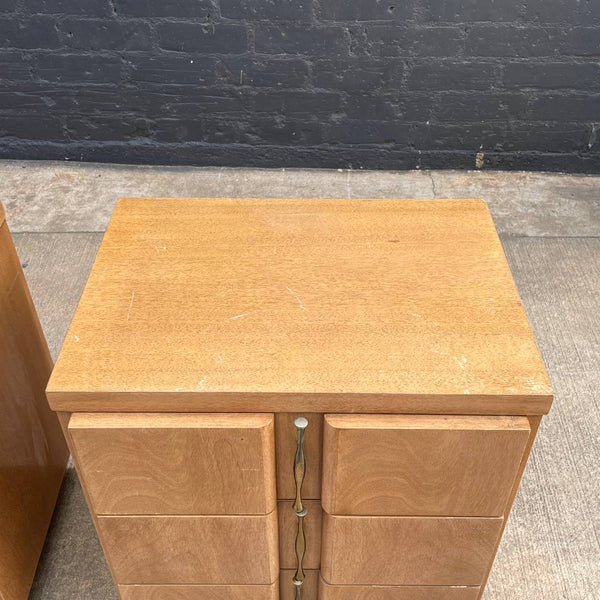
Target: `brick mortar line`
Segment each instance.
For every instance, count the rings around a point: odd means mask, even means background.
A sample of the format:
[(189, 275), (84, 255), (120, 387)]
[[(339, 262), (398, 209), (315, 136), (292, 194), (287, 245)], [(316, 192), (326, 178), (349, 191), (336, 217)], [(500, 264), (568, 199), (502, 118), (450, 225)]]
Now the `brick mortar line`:
[[(5, 66), (13, 76), (2, 96), (12, 102), (25, 92), (30, 102), (47, 87), (70, 92), (63, 107), (52, 108), (53, 96), (48, 97), (46, 107), (27, 106), (19, 124), (11, 108), (0, 111), (12, 136), (3, 138), (4, 148), (41, 147), (33, 138), (45, 135), (24, 132), (24, 126), (47, 128), (45, 136), (63, 146), (89, 148), (94, 144), (97, 152), (126, 138), (125, 148), (158, 153), (172, 143), (219, 153), (227, 142), (234, 151), (251, 146), (259, 149), (282, 148), (290, 155), (308, 150), (360, 152), (378, 148), (385, 152), (415, 153), (418, 146), (430, 156), (461, 156), (471, 153), (470, 144), (497, 147), (490, 156), (548, 157), (549, 162), (559, 155), (576, 160), (595, 161), (597, 117), (592, 105), (600, 88), (598, 53), (593, 34), (600, 31), (600, 14), (589, 1), (565, 11), (559, 5), (534, 0), (519, 3), (514, 15), (511, 6), (463, 5), (457, 17), (454, 8), (421, 0), (378, 6), (355, 0), (306, 0), (291, 4), (250, 4), (245, 0), (211, 0), (203, 3), (180, 0), (172, 6), (178, 11), (192, 10), (194, 17), (159, 14), (131, 14), (139, 9), (134, 0), (89, 1), (87, 15), (29, 10), (30, 5), (53, 6), (40, 0), (7, 1), (0, 20), (0, 33), (7, 41)], [(275, 85), (280, 72), (270, 77), (259, 69), (246, 77), (262, 78), (262, 84), (235, 85), (227, 62), (238, 60), (294, 69), (281, 88)], [(368, 96), (354, 90), (355, 80), (368, 81), (386, 63), (398, 68), (376, 91), (389, 99), (369, 108)], [(364, 122), (385, 124), (362, 137), (342, 135), (339, 146), (328, 142), (339, 123)], [(135, 69), (156, 58), (156, 79), (161, 68), (173, 74), (169, 85), (136, 80)], [(198, 89), (184, 63), (188, 59), (207, 61), (197, 75), (208, 80), (198, 93), (212, 96), (195, 103), (187, 93)], [(131, 94), (137, 90), (142, 94), (157, 94), (157, 103), (169, 103), (163, 112), (138, 109)], [(179, 101), (193, 105), (206, 116), (191, 136), (184, 131), (195, 122), (172, 106)], [(205, 39), (210, 51), (204, 52), (194, 33), (215, 27), (226, 37)], [(113, 112), (97, 94), (125, 90), (117, 99), (124, 107)], [(310, 94), (311, 103), (305, 111), (286, 105), (296, 93)], [(248, 100), (241, 108), (206, 107), (204, 102)], [(427, 103), (422, 113), (413, 106), (393, 106), (393, 94), (401, 95), (404, 102)], [(277, 103), (257, 113), (255, 105), (277, 91)], [(204, 132), (208, 118), (219, 125), (231, 120), (231, 129)], [(149, 11), (168, 11), (168, 0), (148, 0)], [(452, 130), (462, 126), (476, 128), (453, 143)], [(74, 75), (89, 58), (89, 82)], [(118, 125), (118, 119), (145, 119), (128, 133), (127, 124)], [(434, 139), (419, 144), (419, 124), (427, 131)], [(114, 142), (97, 140), (99, 131), (113, 131)], [(311, 55), (310, 43), (322, 46), (327, 57)], [(44, 44), (53, 48), (9, 48), (11, 42), (16, 45)], [(178, 119), (184, 133), (173, 134), (168, 125)], [(275, 128), (259, 123), (276, 112)], [(75, 13), (83, 9), (73, 0), (63, 0)], [(341, 77), (334, 66), (352, 60)], [(387, 46), (394, 46), (395, 57), (380, 56)], [(388, 122), (392, 131), (390, 144), (383, 129)], [(408, 36), (397, 45), (393, 34)], [(95, 31), (98, 25), (107, 25), (107, 31)], [(155, 136), (175, 142), (156, 142)], [(573, 118), (566, 102), (573, 102)], [(187, 142), (192, 137), (210, 141)], [(525, 130), (528, 142), (520, 141)], [(421, 37), (432, 34), (426, 44)], [(362, 71), (353, 65), (368, 65)]]

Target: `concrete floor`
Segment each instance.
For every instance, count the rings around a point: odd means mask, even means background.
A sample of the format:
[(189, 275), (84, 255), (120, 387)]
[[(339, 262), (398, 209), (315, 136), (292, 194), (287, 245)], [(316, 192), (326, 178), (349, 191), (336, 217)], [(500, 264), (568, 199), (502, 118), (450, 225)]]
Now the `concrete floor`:
[[(121, 196), (422, 197), (480, 197), (488, 200), (519, 289), (555, 389), (556, 399), (550, 415), (543, 421), (484, 596), (485, 600), (539, 599), (548, 600), (591, 600), (600, 597), (600, 417), (598, 391), (600, 381), (600, 177), (529, 173), (469, 172), (382, 172), (173, 168), (37, 162), (0, 162), (0, 194), (49, 344), (56, 357), (116, 199)], [(30, 598), (54, 600), (111, 600), (117, 598), (75, 472), (69, 467)]]

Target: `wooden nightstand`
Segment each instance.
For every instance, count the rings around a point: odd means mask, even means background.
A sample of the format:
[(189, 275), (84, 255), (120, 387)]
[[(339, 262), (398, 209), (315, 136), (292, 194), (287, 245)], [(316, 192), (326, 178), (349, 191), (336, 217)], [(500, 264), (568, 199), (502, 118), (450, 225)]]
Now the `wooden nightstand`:
[(474, 200), (121, 199), (116, 208), (48, 386), (49, 404), (58, 411), (113, 575), (122, 599), (236, 599), (317, 598), (328, 600), (474, 600), (480, 597), (537, 429), (553, 398), (548, 379), (485, 202)]
[(0, 202), (0, 600), (27, 600), (29, 594), (61, 485), (69, 454), (56, 416), (49, 408), (43, 393), (52, 369), (52, 360), (5, 217), (3, 206)]

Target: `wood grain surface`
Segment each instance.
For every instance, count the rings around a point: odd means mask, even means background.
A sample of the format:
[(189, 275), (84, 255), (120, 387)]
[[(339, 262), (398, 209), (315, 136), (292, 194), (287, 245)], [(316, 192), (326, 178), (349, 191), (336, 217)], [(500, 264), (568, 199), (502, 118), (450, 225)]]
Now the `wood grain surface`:
[(121, 584), (214, 584), (240, 585), (271, 584), (279, 577), (277, 512), (273, 511), (269, 516), (99, 516), (97, 520), (102, 545), (117, 582)]
[[(99, 517), (91, 508), (92, 504), (83, 479), (79, 479), (83, 496), (85, 500), (87, 514), (89, 514), (97, 535), (98, 541), (104, 555), (104, 562), (97, 554), (95, 558), (99, 562), (106, 563), (114, 584), (117, 583), (116, 575), (110, 561), (106, 556), (106, 548), (99, 523)], [(69, 448), (73, 449), (74, 445), (69, 430), (69, 424), (72, 414), (65, 412), (58, 412), (57, 414), (64, 436), (67, 441)], [(74, 466), (77, 472), (81, 471), (76, 454), (73, 453), (71, 457)], [(86, 563), (79, 568), (87, 567)]]
[(145, 585), (122, 585), (118, 586), (121, 600), (279, 600), (279, 582), (277, 581), (269, 585), (239, 585), (235, 586), (221, 585), (175, 585), (167, 586)]
[[(319, 570), (306, 569), (305, 572), (306, 577), (302, 586), (302, 598), (306, 600), (316, 600), (318, 596), (318, 590)], [(293, 583), (295, 569), (281, 570), (279, 583), (280, 587), (280, 600), (295, 600), (295, 593), (296, 589)]]
[(325, 419), (324, 442), (323, 509), (332, 514), (354, 515), (503, 516), (530, 433), (529, 421), (524, 417), (388, 415), (327, 415)]
[(487, 207), (479, 200), (351, 200), (203, 199), (124, 199), (118, 203), (49, 384), (49, 400), (56, 410), (270, 412), (368, 412), (537, 414), (549, 410), (552, 392)]
[(72, 416), (69, 425), (73, 448), (94, 512), (101, 514), (267, 514), (275, 509), (274, 415), (262, 414), (109, 414), (77, 413)]
[(518, 492), (522, 477), (525, 471), (528, 461), (542, 418), (541, 416), (532, 416), (528, 418), (530, 430), (529, 438), (520, 463), (518, 472), (506, 505), (504, 511), (504, 518), (500, 532), (494, 552), (490, 560), (486, 574), (482, 582), (480, 592), (478, 599), (480, 599), (485, 591), (487, 581), (491, 571), (496, 553), (502, 540), (503, 534), (508, 522), (513, 503)]
[(275, 418), (275, 428), (277, 467), (277, 499), (291, 499), (295, 498), (294, 460), (296, 451), (297, 437), (297, 431), (293, 421), (298, 417), (302, 416), (307, 418), (309, 424), (305, 431), (304, 438), (304, 447), (306, 467), (306, 471), (302, 489), (302, 497), (306, 499), (317, 499), (321, 497), (321, 481), (323, 438), (323, 414), (293, 413), (276, 413)]
[(324, 513), (321, 565), (322, 578), (330, 584), (352, 585), (479, 586), (486, 575), (489, 564), (494, 552), (502, 524), (502, 518), (414, 517), (356, 517), (335, 516)]
[[(278, 501), (279, 540), (280, 552), (280, 568), (285, 569), (295, 569), (297, 562), (295, 551), (295, 541), (298, 528), (298, 519), (293, 509), (293, 501)], [(320, 565), (322, 522), (322, 511), (320, 502), (316, 500), (308, 500), (303, 503), (308, 510), (307, 514), (304, 519), (304, 529), (306, 541), (306, 549), (303, 564), (306, 569), (318, 569)]]
[(319, 600), (477, 600), (480, 588), (471, 586), (378, 586), (353, 586), (331, 585), (319, 578), (318, 596)]
[[(600, 585), (600, 575), (595, 564), (600, 551), (592, 523), (600, 510), (600, 497), (596, 494), (598, 467), (600, 411), (596, 410), (599, 377), (598, 360), (600, 312), (595, 311), (600, 270), (600, 240), (591, 238), (510, 238), (502, 240), (517, 284), (558, 396), (549, 418), (544, 419), (528, 465), (485, 592), (485, 600), (508, 600), (518, 592), (522, 598), (560, 598), (578, 600), (593, 598)], [(101, 234), (16, 234), (12, 233), (22, 262), (27, 263), (26, 275), (50, 348), (59, 348), (86, 278)], [(86, 590), (86, 600), (116, 600), (96, 537), (90, 529), (88, 510), (71, 475), (70, 486), (64, 488), (60, 510), (44, 552), (31, 600), (80, 599), (82, 589)], [(576, 535), (576, 541), (565, 545), (564, 540)], [(77, 552), (73, 552), (72, 539), (77, 539)], [(247, 176), (239, 174), (240, 183)]]
[(68, 452), (56, 415), (52, 413), (43, 394), (52, 368), (52, 362), (44, 336), (0, 204), (0, 597), (4, 600), (27, 600), (67, 462)]

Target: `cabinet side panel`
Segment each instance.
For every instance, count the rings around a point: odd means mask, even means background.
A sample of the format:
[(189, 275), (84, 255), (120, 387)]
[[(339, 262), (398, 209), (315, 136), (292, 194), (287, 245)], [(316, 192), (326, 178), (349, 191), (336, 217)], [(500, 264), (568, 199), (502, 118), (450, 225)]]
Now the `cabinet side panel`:
[(28, 596), (66, 466), (68, 450), (56, 416), (49, 408), (44, 392), (52, 367), (52, 360), (6, 223), (0, 224), (0, 485), (0, 598), (25, 600)]
[(485, 587), (491, 571), (496, 553), (501, 542), (503, 533), (505, 528), (524, 472), (542, 419), (542, 416), (529, 416), (528, 420), (530, 424), (531, 432), (525, 451), (522, 458), (518, 473), (513, 486), (509, 500), (506, 507), (502, 526), (494, 552), (489, 562), (486, 574), (482, 583), (478, 599), (479, 600), (484, 593)]

